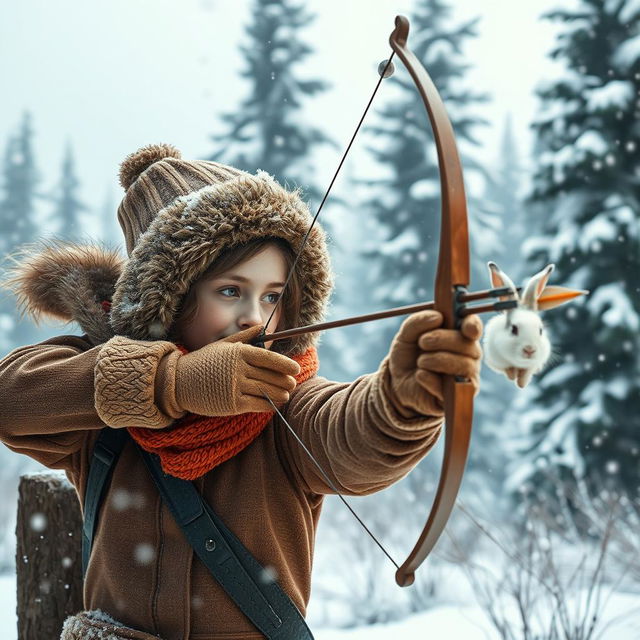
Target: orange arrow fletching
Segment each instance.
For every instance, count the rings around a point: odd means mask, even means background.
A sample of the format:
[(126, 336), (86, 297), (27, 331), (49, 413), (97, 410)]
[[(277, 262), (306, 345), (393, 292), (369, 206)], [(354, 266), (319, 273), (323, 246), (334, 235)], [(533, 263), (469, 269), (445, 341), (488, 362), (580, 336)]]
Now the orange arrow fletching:
[(573, 289), (557, 286), (546, 286), (537, 301), (538, 309), (545, 310), (559, 306), (579, 296), (588, 294), (590, 291)]

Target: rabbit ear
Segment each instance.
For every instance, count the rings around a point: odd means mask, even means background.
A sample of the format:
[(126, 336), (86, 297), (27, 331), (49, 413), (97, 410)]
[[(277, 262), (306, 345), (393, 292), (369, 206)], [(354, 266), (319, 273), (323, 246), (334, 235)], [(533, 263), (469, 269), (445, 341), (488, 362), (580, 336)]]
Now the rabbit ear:
[(508, 287), (513, 290), (513, 295), (500, 296), (500, 300), (504, 301), (512, 299), (518, 300), (518, 292), (516, 287), (512, 280), (501, 270), (495, 262), (489, 261), (487, 265), (489, 269), (490, 280), (493, 288)]
[(538, 299), (544, 290), (551, 273), (555, 269), (555, 264), (549, 264), (544, 269), (532, 276), (528, 282), (522, 295), (522, 306), (533, 311), (537, 311), (538, 307)]

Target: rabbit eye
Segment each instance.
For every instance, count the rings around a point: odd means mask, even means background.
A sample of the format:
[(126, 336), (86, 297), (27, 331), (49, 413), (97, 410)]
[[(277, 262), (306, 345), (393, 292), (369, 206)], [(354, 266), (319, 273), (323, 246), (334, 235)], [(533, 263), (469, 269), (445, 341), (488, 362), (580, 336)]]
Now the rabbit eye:
[(518, 329), (517, 325), (512, 325), (511, 327), (511, 331), (512, 335), (518, 335)]
[(540, 327), (540, 332), (539, 330), (540, 334), (541, 336), (543, 332), (543, 331), (542, 327)]

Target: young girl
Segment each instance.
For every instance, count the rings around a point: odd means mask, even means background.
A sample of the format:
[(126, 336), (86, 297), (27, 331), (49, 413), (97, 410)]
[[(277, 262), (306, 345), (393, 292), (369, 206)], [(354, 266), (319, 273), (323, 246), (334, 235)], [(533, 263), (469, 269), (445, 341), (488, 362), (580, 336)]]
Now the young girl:
[(472, 379), (478, 391), (481, 323), (477, 316), (466, 317), (460, 331), (439, 329), (443, 317), (433, 310), (414, 314), (403, 323), (379, 369), (350, 383), (336, 383), (317, 376), (316, 333), (258, 346), (250, 346), (276, 308), (268, 331), (320, 322), (333, 284), (323, 230), (314, 226), (285, 290), (284, 283), (312, 219), (297, 192), (288, 192), (263, 171), (254, 176), (213, 162), (183, 160), (170, 145), (151, 145), (126, 158), (119, 174), (126, 193), (118, 211), (129, 260), (97, 247), (55, 243), (24, 259), (10, 283), (26, 311), (79, 322), (84, 336), (61, 336), (15, 350), (0, 362), (0, 438), (11, 450), (26, 454), (52, 469), (64, 469), (83, 503), (93, 446), (102, 428), (127, 429), (129, 436), (106, 490), (85, 581), (85, 611), (66, 620), (62, 639), (86, 638), (107, 630), (110, 638), (185, 640), (264, 638), (230, 598), (195, 554), (158, 492), (138, 447), (158, 454), (166, 474), (192, 481), (200, 494), (304, 614), (308, 602), (315, 533), (324, 496), (334, 490), (264, 397), (267, 393), (340, 493), (363, 496), (384, 488), (405, 476), (436, 443), (443, 421), (441, 374), (460, 375)]

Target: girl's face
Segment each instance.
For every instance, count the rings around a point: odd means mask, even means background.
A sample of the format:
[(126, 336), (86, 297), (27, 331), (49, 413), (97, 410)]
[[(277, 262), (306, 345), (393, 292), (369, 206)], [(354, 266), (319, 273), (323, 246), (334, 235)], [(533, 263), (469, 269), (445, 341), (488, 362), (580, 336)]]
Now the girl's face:
[[(182, 329), (181, 343), (190, 351), (196, 350), (212, 342), (259, 324), (265, 324), (275, 306), (286, 279), (286, 262), (281, 250), (275, 246), (269, 245), (260, 253), (207, 281), (195, 284), (198, 303), (197, 315)], [(281, 317), (282, 305), (278, 305), (274, 316), (266, 329), (267, 333), (275, 331)], [(269, 348), (273, 342), (267, 342), (264, 347)]]

